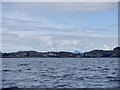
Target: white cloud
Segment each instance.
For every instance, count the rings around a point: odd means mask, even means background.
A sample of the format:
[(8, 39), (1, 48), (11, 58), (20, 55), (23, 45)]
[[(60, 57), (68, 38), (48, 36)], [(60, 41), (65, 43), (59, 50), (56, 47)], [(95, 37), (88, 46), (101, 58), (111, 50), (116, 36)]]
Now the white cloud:
[(81, 0), (43, 0), (45, 1), (41, 0), (16, 0), (18, 1), (14, 0), (0, 0), (3, 2), (118, 2), (120, 0), (98, 0), (100, 1), (96, 0), (83, 0), (85, 1)]
[[(116, 46), (117, 44), (117, 38), (113, 38), (114, 36), (112, 35), (107, 31), (108, 34), (104, 33), (99, 29), (101, 28), (92, 28), (86, 27), (86, 28), (75, 25), (62, 23), (58, 23), (54, 20), (48, 18), (47, 16), (56, 14), (61, 13), (65, 14), (66, 13), (74, 13), (78, 12), (82, 13), (85, 12), (89, 12), (104, 11), (115, 7), (116, 3), (43, 3), (12, 3), (13, 7), (11, 11), (7, 10), (3, 11), (3, 50), (6, 51), (10, 51), (29, 50), (48, 51), (54, 50), (58, 51), (62, 50), (71, 51), (78, 50), (83, 51), (87, 51), (93, 49), (96, 47), (99, 49), (103, 48), (104, 49), (110, 49)], [(35, 15), (32, 15), (34, 11), (36, 13), (37, 10), (38, 15), (34, 14)], [(106, 28), (102, 28), (102, 29), (105, 33)], [(40, 14), (46, 13), (46, 16)], [(113, 37), (111, 38), (105, 38), (107, 37)], [(74, 17), (75, 16), (71, 17), (74, 18)], [(56, 18), (59, 19), (59, 18), (60, 17)]]
[[(46, 47), (51, 46), (54, 44), (52, 40), (52, 37), (50, 36), (41, 36), (33, 37), (35, 36), (31, 37), (35, 40), (36, 40), (40, 41), (39, 45), (42, 44), (43, 44), (43, 48), (45, 45)], [(29, 37), (28, 36), (28, 38), (29, 38)], [(30, 37), (30, 39), (31, 39), (31, 38)]]
[[(23, 15), (21, 12), (21, 16), (18, 16), (14, 18), (15, 17), (10, 17), (12, 16), (16, 16), (17, 14), (14, 15), (14, 12), (12, 15), (7, 13), (6, 12), (6, 16), (3, 17), (3, 32), (6, 32), (16, 34), (23, 35), (21, 34), (31, 35), (35, 35), (39, 33), (39, 34), (44, 35), (48, 35), (46, 34), (53, 35), (67, 35), (67, 34), (75, 36), (88, 37), (114, 37), (112, 33), (107, 31), (110, 31), (105, 28), (100, 28), (102, 29), (98, 28), (83, 28), (73, 25), (69, 25), (67, 26), (63, 24), (58, 24), (51, 20), (50, 20), (43, 18), (39, 20), (34, 19), (34, 17), (30, 17), (30, 16), (23, 13)], [(105, 32), (110, 33), (106, 35)], [(24, 20), (22, 19), (27, 18)]]
[(20, 2), (22, 3), (15, 2), (17, 3), (13, 2), (15, 3), (11, 3), (12, 7), (14, 7), (14, 9), (21, 11), (25, 11), (36, 10), (38, 8), (40, 11), (37, 12), (42, 12), (42, 13), (46, 12), (50, 14), (54, 13), (58, 13), (73, 12), (91, 12), (92, 10), (92, 12), (96, 11), (94, 12), (98, 11), (102, 11), (117, 7), (117, 1), (116, 3), (114, 2), (62, 2), (58, 3), (56, 2), (52, 3), (46, 2), (47, 3), (42, 2), (44, 3), (40, 2)]
[[(37, 11), (42, 13), (47, 12), (49, 12), (45, 15), (53, 14), (57, 12), (59, 13), (60, 12), (80, 12), (98, 11), (105, 10), (115, 7), (116, 3), (90, 3), (92, 2), (88, 3), (24, 3), (26, 2), (21, 3), (17, 3), (13, 2), (15, 3), (8, 3), (8, 5), (10, 4), (12, 8), (12, 10), (5, 10), (3, 9), (3, 28), (5, 31), (6, 32), (18, 34), (27, 34), (25, 35), (32, 34), (44, 34), (42, 35), (51, 34), (62, 35), (66, 35), (66, 33), (70, 35), (78, 36), (91, 37), (113, 37), (113, 33), (112, 36), (111, 33), (107, 31), (109, 34), (105, 35), (102, 31), (104, 31), (104, 33), (107, 29), (103, 27), (101, 30), (99, 28), (95, 28), (87, 27), (85, 28), (79, 27), (76, 25), (71, 24), (59, 23), (54, 20), (47, 18), (47, 16), (37, 15), (39, 16), (32, 16), (33, 13)], [(7, 5), (5, 4), (3, 4), (3, 7), (4, 9), (4, 5)], [(60, 17), (56, 18), (59, 19), (59, 18)], [(72, 18), (74, 18), (73, 16)], [(32, 13), (29, 13), (30, 12)], [(28, 33), (29, 32), (31, 33)]]
[(74, 47), (78, 45), (79, 44), (79, 40), (62, 40), (59, 44), (62, 46), (68, 47), (69, 46)]
[(73, 36), (75, 37), (69, 36), (61, 36), (63, 35), (58, 36), (42, 35), (37, 36), (33, 35), (27, 36), (26, 35), (20, 36), (13, 34), (7, 33), (3, 33), (4, 38), (3, 39), (3, 50), (4, 52), (9, 51), (13, 51), (28, 50), (45, 51), (62, 51), (60, 50), (69, 51), (73, 51), (77, 50), (82, 51), (88, 51), (94, 49), (96, 49), (96, 45), (97, 47), (97, 49), (113, 49), (115, 46), (116, 48), (116, 46), (118, 42), (117, 43), (117, 38), (99, 38), (85, 37), (81, 37), (75, 36), (77, 37)]
[(26, 21), (32, 21), (32, 19), (27, 13), (16, 11), (18, 10), (5, 11), (3, 9), (3, 17), (10, 19), (16, 19)]
[(105, 50), (108, 50), (113, 49), (109, 46), (104, 44), (105, 45), (103, 45)]

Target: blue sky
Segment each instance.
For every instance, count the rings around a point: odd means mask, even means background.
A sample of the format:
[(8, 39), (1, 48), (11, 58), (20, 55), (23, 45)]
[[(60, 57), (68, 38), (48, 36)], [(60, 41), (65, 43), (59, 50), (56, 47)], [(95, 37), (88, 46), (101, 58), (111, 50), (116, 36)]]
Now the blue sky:
[(3, 27), (2, 28), (3, 42), (2, 44), (3, 48), (3, 52), (20, 51), (26, 50), (47, 51), (73, 51), (78, 50), (84, 52), (84, 51), (88, 51), (94, 49), (106, 49), (104, 50), (112, 49), (117, 46), (119, 45), (117, 43), (118, 39), (118, 11), (117, 2), (115, 3), (110, 3), (106, 2), (102, 3), (90, 2), (91, 3), (86, 2), (82, 3), (83, 2), (71, 3), (53, 3), (55, 2), (50, 3), (46, 2), (42, 3), (42, 2), (37, 3), (29, 2), (23, 2), (21, 3), (17, 2), (9, 3), (11, 2), (7, 3), (2, 3), (2, 13), (3, 11), (2, 23)]

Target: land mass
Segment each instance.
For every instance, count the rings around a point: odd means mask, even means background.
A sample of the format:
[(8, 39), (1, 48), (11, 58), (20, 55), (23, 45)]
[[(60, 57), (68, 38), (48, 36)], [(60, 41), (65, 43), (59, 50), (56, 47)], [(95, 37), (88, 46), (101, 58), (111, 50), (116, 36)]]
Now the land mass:
[(4, 53), (0, 52), (1, 59), (2, 58), (29, 58), (33, 57), (46, 58), (115, 58), (120, 57), (120, 47), (117, 47), (112, 50), (93, 50), (88, 52), (80, 53), (79, 51), (75, 52), (68, 52), (64, 51), (56, 52), (44, 52), (30, 51), (21, 51), (8, 53)]

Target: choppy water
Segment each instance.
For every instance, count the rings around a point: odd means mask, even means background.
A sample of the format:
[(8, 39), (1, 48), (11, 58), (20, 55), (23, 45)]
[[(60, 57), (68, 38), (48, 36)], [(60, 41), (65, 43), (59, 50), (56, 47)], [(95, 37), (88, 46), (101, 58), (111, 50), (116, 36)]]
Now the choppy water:
[(105, 88), (118, 87), (118, 59), (112, 58), (106, 58), (108, 59), (102, 58), (20, 58), (4, 58), (2, 68), (3, 68), (2, 77), (3, 88), (13, 87), (26, 88)]

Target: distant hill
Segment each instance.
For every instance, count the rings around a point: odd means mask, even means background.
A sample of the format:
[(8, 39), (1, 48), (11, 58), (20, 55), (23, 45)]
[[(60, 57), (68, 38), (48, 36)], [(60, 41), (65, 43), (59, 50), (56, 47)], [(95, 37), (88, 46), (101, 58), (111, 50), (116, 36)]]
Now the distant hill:
[(120, 47), (117, 47), (112, 50), (93, 50), (88, 52), (82, 53), (81, 53), (78, 51), (72, 52), (74, 53), (70, 52), (61, 51), (59, 52), (44, 52), (30, 51), (23, 51), (8, 53), (4, 53), (0, 52), (0, 57), (5, 58), (28, 58), (32, 57), (47, 58), (104, 58), (102, 57), (107, 58), (120, 57)]

